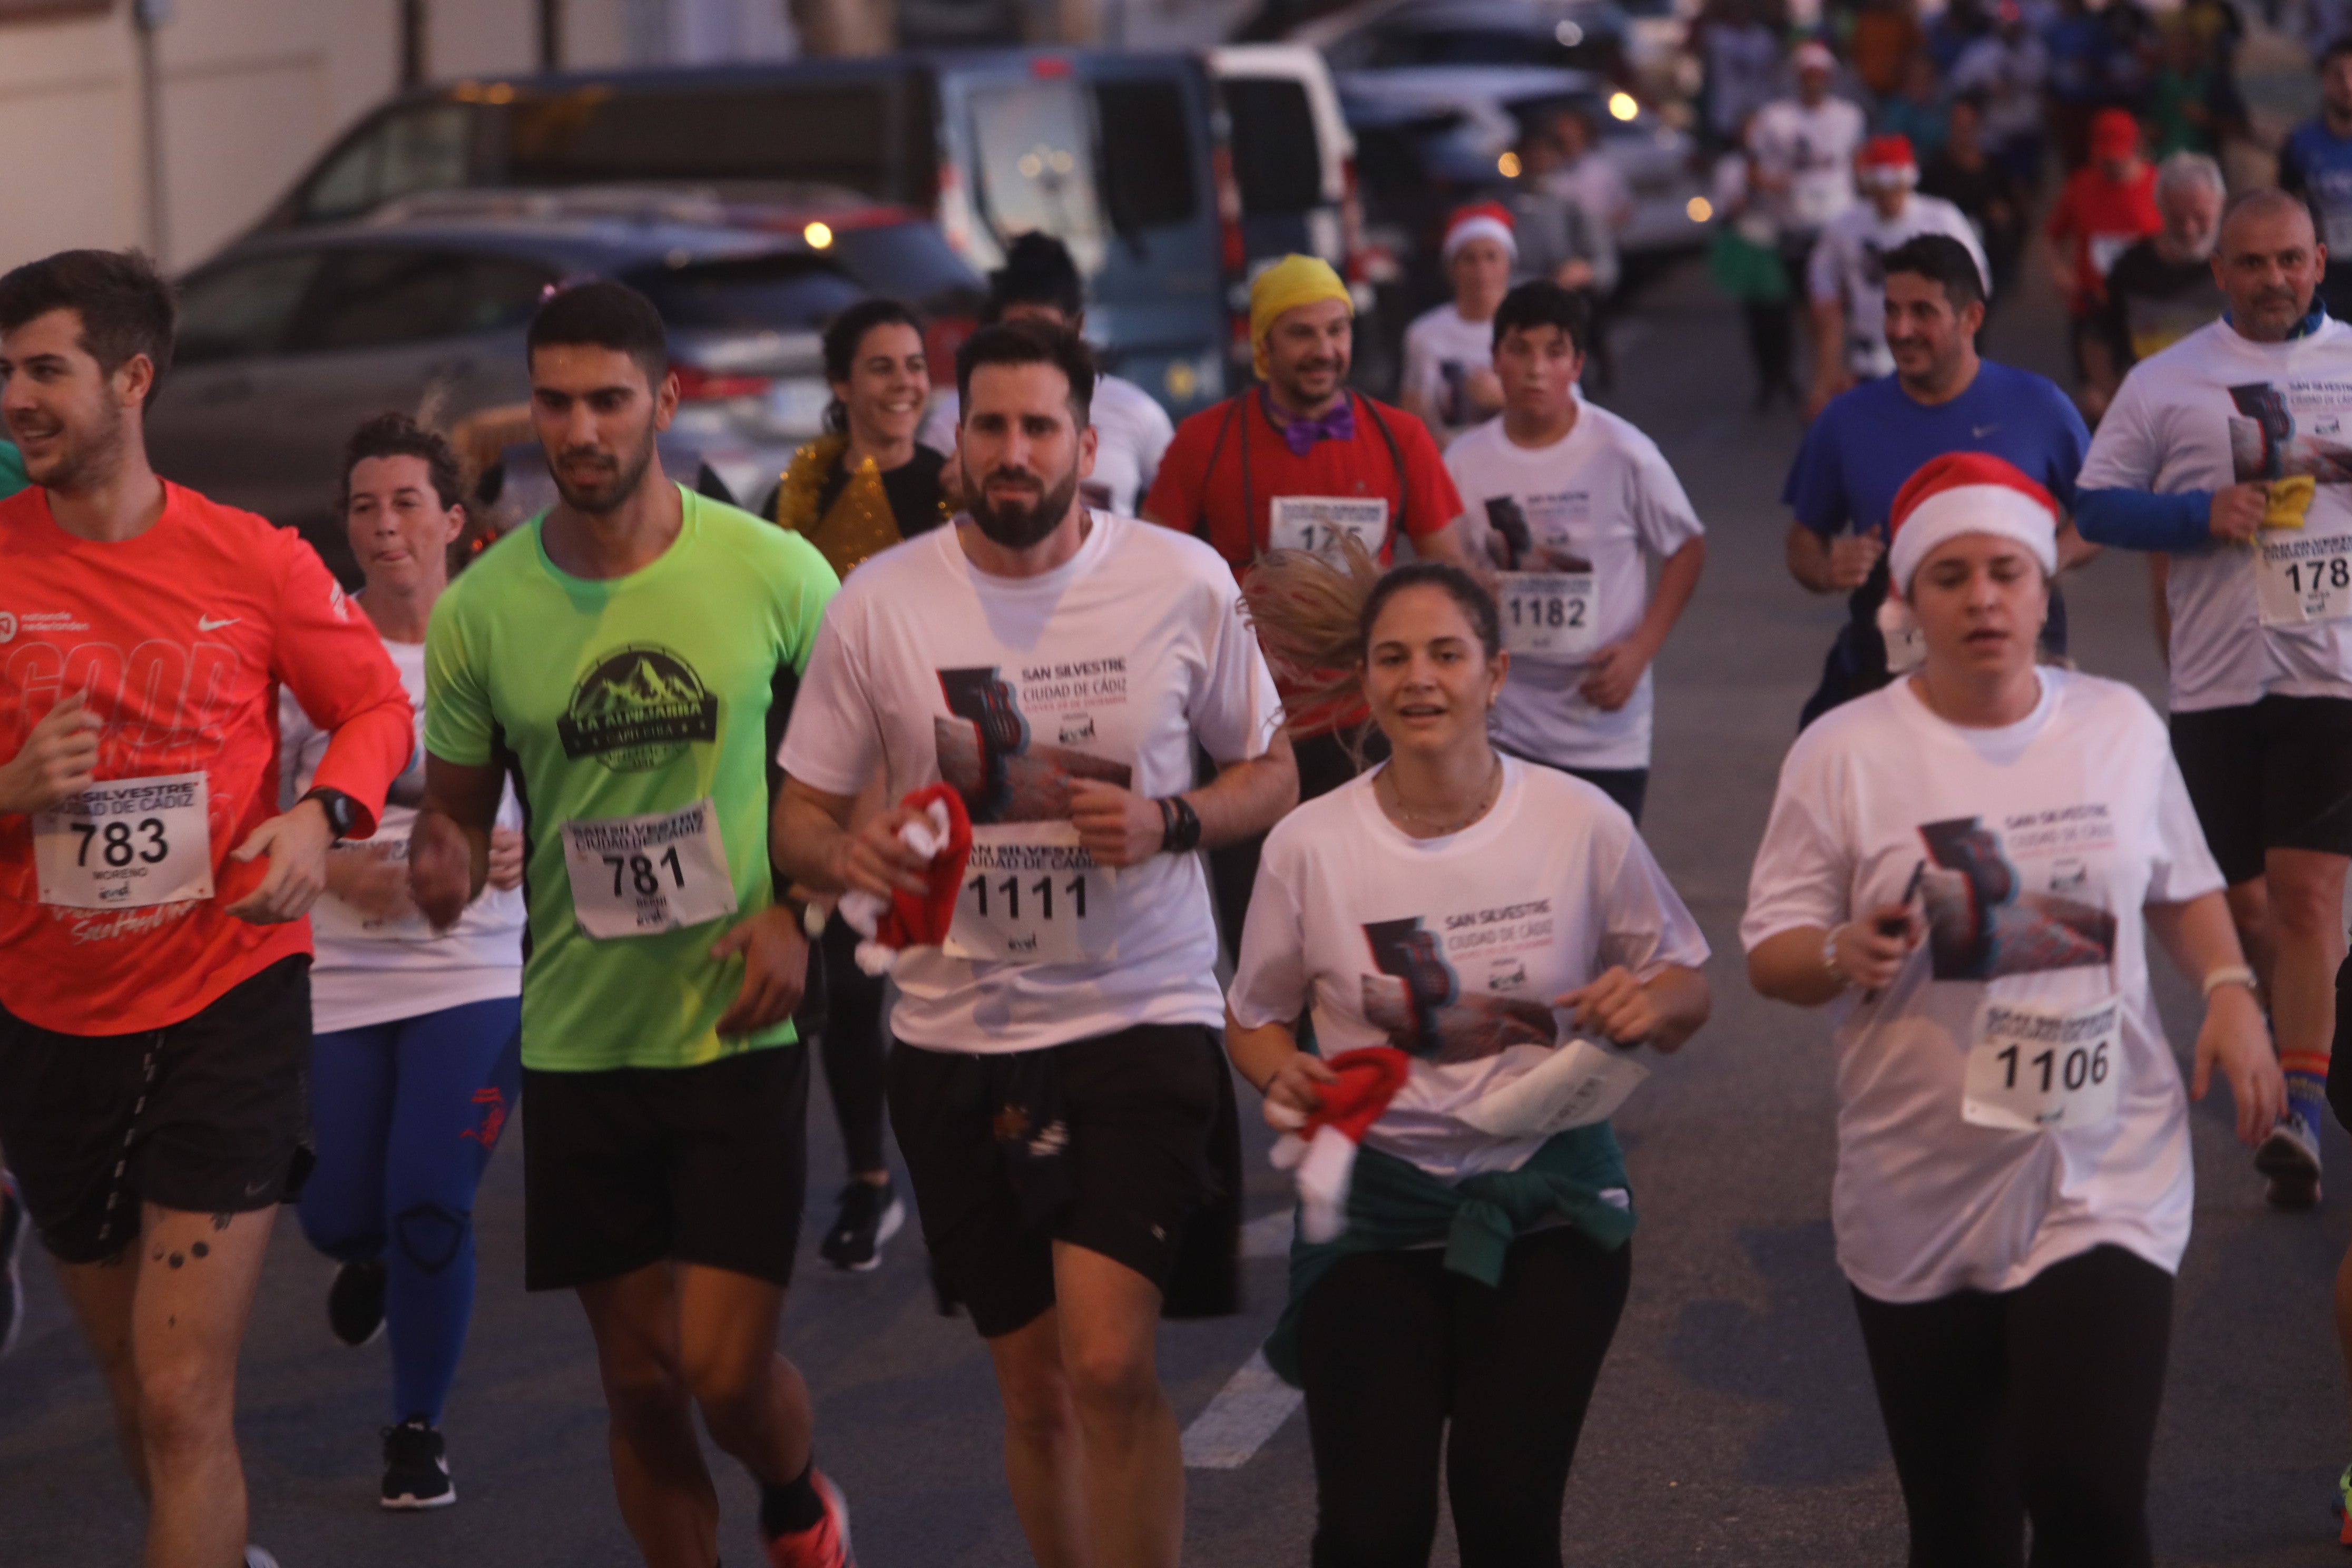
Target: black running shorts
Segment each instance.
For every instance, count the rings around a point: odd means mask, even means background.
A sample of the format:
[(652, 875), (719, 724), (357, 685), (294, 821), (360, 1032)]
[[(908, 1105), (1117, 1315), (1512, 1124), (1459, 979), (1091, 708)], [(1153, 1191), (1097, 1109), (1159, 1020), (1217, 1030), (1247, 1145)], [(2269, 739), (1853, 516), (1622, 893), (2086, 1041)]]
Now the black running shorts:
[(576, 1289), (666, 1260), (713, 1267), (787, 1286), (792, 1277), (805, 1187), (808, 1050), (797, 1044), (752, 1049), (695, 1068), (628, 1068), (583, 1072), (524, 1069), (525, 1283), (530, 1291)]
[(2227, 882), (2234, 886), (2263, 876), (2268, 848), (2296, 848), (2352, 857), (2352, 699), (2271, 695), (2248, 705), (2172, 714), (2169, 726), (2173, 748), (2207, 842)]
[(1227, 1070), (1219, 1032), (1194, 1026), (1143, 1026), (1051, 1047), (1067, 1129), (1068, 1202), (1041, 1226), (1027, 1226), (996, 1139), (991, 1063), (1003, 1058), (898, 1044), (889, 1061), (891, 1121), (910, 1176), (926, 1240), (946, 1292), (967, 1306), (982, 1336), (993, 1339), (1029, 1324), (1055, 1302), (1052, 1243), (1060, 1240), (1101, 1254), (1136, 1271), (1165, 1292), (1172, 1275), (1182, 1227), (1217, 1188), (1208, 1150), (1221, 1105), (1219, 1080)]
[(188, 1213), (227, 1214), (262, 1210), (285, 1199), (307, 1128), (305, 1083), (312, 1038), (308, 954), (281, 959), (226, 992), (197, 1014), (161, 1030), (118, 1036), (76, 1036), (43, 1029), (0, 1009), (0, 1145), (47, 1248), (62, 1262), (87, 1265), (111, 1257), (140, 1234), (142, 1203)]

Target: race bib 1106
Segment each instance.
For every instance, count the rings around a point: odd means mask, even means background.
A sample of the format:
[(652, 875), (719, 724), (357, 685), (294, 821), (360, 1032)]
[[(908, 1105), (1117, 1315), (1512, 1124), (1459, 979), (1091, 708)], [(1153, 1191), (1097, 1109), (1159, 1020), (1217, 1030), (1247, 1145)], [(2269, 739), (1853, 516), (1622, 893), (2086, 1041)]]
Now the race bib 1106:
[(1116, 869), (1097, 865), (1080, 843), (1076, 827), (1066, 821), (974, 825), (972, 847), (943, 951), (948, 956), (984, 962), (1061, 963), (1116, 959)]
[(196, 773), (103, 782), (34, 817), (35, 855), (40, 902), (82, 909), (131, 908), (212, 898), (214, 891), (205, 773)]
[(2291, 626), (2341, 620), (2352, 616), (2352, 535), (2307, 536), (2289, 531), (2264, 533), (2257, 538), (2256, 582), (2259, 616), (2263, 626)]
[(1971, 1124), (2013, 1131), (2074, 1130), (2102, 1124), (2115, 1116), (2121, 1072), (2120, 1000), (2112, 996), (2084, 1007), (2073, 1009), (2036, 1006), (1987, 998), (1978, 1011), (1974, 1039), (1966, 1066), (1963, 1116)]
[(1344, 538), (1352, 537), (1377, 561), (1388, 535), (1389, 503), (1386, 498), (1290, 496), (1273, 498), (1270, 502), (1268, 548), (1310, 551), (1341, 565), (1345, 561)]
[(1588, 658), (1597, 645), (1598, 609), (1595, 574), (1589, 573), (1570, 574), (1509, 572), (1498, 574), (1501, 594), (1499, 605), (1504, 647), (1517, 657), (1571, 663)]
[(562, 825), (566, 865), (577, 922), (592, 938), (607, 939), (648, 935), (709, 921), (737, 911), (738, 903), (713, 804), (707, 797), (681, 810), (622, 818), (575, 820)]

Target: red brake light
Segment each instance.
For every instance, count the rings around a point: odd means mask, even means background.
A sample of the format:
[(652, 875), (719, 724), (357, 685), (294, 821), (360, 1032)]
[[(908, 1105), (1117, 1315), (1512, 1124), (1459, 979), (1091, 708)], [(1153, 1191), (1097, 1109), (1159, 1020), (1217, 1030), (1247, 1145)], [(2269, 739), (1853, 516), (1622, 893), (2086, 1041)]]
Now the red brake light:
[(1221, 234), (1223, 262), (1227, 277), (1237, 279), (1244, 275), (1247, 266), (1246, 246), (1242, 226), (1242, 204), (1229, 149), (1222, 144), (1213, 150), (1213, 175)]
[(1066, 58), (1050, 55), (1034, 56), (1030, 62), (1031, 75), (1041, 79), (1067, 79), (1072, 73), (1072, 62)]
[(674, 363), (670, 371), (677, 377), (681, 402), (703, 402), (766, 395), (771, 387), (772, 378), (759, 375), (720, 373), (685, 363)]

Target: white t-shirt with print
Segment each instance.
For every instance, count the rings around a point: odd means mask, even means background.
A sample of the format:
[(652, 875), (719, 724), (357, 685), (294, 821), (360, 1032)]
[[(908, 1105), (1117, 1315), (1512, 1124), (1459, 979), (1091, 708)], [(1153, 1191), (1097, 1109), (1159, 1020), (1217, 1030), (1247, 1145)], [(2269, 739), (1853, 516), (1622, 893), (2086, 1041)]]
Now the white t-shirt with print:
[[(1070, 784), (1096, 777), (1156, 799), (1193, 786), (1193, 740), (1228, 764), (1263, 755), (1281, 718), (1279, 700), (1228, 565), (1207, 545), (1165, 528), (1093, 511), (1087, 539), (1068, 563), (1034, 578), (988, 576), (970, 561), (955, 526), (895, 546), (861, 565), (829, 605), (779, 754), (786, 773), (826, 793), (853, 795), (881, 768), (892, 800), (945, 778), (964, 796), (977, 828), (1066, 821)], [(1220, 1024), (1223, 1005), (1213, 976), (1219, 942), (1200, 857), (1161, 855), (1115, 873), (1114, 955), (1059, 963), (987, 962), (927, 947), (904, 953), (891, 974), (900, 992), (891, 1022), (898, 1039), (925, 1047), (981, 1054), (1029, 1050), (1150, 1024)]]
[[(322, 1033), (368, 1026), (465, 1005), (520, 995), (524, 907), (521, 889), (484, 889), (448, 932), (437, 934), (415, 909), (386, 921), (371, 919), (328, 891), (310, 910), (315, 948), (310, 982), (314, 1030)], [(385, 639), (384, 644), (413, 708), (418, 736), (408, 766), (390, 787), (376, 834), (371, 839), (335, 845), (333, 855), (382, 855), (404, 864), (410, 834), (424, 791), (425, 646)], [(332, 736), (313, 724), (288, 690), (279, 697), (281, 808), (289, 806), (310, 789)], [(521, 815), (509, 785), (501, 801), (497, 826), (519, 829)]]
[[(1134, 383), (1107, 374), (1098, 377), (1090, 407), (1090, 422), (1097, 431), (1097, 448), (1093, 473), (1082, 484), (1082, 499), (1094, 509), (1130, 517), (1150, 488), (1174, 432), (1171, 417), (1159, 403)], [(918, 442), (952, 459), (956, 451), (960, 400), (953, 384), (940, 391), (918, 432)]]
[(1408, 326), (1404, 338), (1401, 396), (1432, 411), (1443, 432), (1441, 445), (1486, 416), (1471, 401), (1463, 384), (1468, 374), (1480, 368), (1491, 371), (1493, 363), (1493, 320), (1471, 321), (1461, 316), (1454, 304), (1446, 303), (1422, 314)]
[(2352, 327), (2330, 319), (2310, 335), (2274, 344), (2250, 342), (2224, 321), (2212, 322), (2133, 367), (2094, 436), (2077, 486), (2083, 490), (2212, 491), (2242, 481), (2309, 476), (2318, 480), (2301, 529), (2264, 529), (2253, 547), (2224, 545), (2171, 554), (2168, 590), (2171, 620), (2170, 707), (2177, 712), (2251, 704), (2265, 695), (2352, 697), (2352, 620), (2318, 617), (2295, 624), (2263, 624), (2263, 578), (2275, 595), (2292, 581), (2299, 590), (2336, 578), (2329, 607), (2352, 612)]
[(1957, 206), (1945, 200), (1912, 193), (1896, 217), (1885, 219), (1869, 199), (1858, 200), (1827, 225), (1809, 260), (1809, 292), (1817, 304), (1842, 304), (1845, 314), (1845, 355), (1847, 369), (1859, 379), (1874, 379), (1894, 374), (1895, 364), (1885, 335), (1884, 257), (1902, 245), (1924, 235), (1943, 235), (1965, 245), (1976, 263), (1982, 286), (1990, 294), (1990, 268), (1972, 225)]
[(1709, 952), (1702, 934), (1624, 813), (1597, 789), (1564, 773), (1504, 758), (1505, 784), (1491, 812), (1469, 827), (1444, 837), (1415, 840), (1392, 825), (1377, 803), (1370, 773), (1297, 807), (1266, 838), (1229, 1001), (1244, 1027), (1292, 1023), (1311, 1005), (1318, 1049), (1327, 1057), (1367, 1046), (1394, 1046), (1414, 1057), (1408, 1081), (1367, 1134), (1364, 1143), (1446, 1180), (1517, 1167), (1543, 1145), (1544, 1136), (1500, 1139), (1461, 1121), (1458, 1110), (1525, 1075), (1574, 1032), (1571, 1013), (1552, 1011), (1553, 1000), (1617, 965), (1644, 983), (1668, 966), (1700, 967)]
[(1798, 99), (1776, 100), (1759, 111), (1750, 128), (1749, 144), (1765, 174), (1789, 178), (1790, 188), (1772, 195), (1773, 213), (1785, 230), (1801, 233), (1816, 232), (1855, 201), (1852, 164), (1866, 132), (1863, 110), (1847, 100), (1831, 97), (1810, 108)]
[[(2176, 1270), (2190, 1228), (2192, 1181), (2184, 1089), (2149, 991), (2143, 906), (2186, 901), (2223, 886), (2190, 806), (2162, 722), (2137, 692), (2120, 683), (2044, 668), (2041, 700), (2028, 719), (1999, 730), (1964, 730), (1935, 716), (1907, 679), (1843, 706), (1806, 730), (1789, 753), (1753, 876), (1740, 937), (1747, 950), (1792, 928), (1838, 926), (1881, 905), (1912, 900), (1928, 932), (1883, 994), (1850, 992), (1834, 1005), (1839, 1148), (1832, 1206), (1840, 1264), (1858, 1289), (1885, 1302), (1917, 1302), (1964, 1289), (2013, 1290), (2049, 1265), (2104, 1243), (2120, 1246), (2168, 1270)], [(2013, 1132), (1963, 1119), (1964, 1076), (1980, 1002), (2082, 1009), (2111, 997), (2120, 1004), (2116, 1112), (2109, 1120), (2074, 1128)]]
[[(1580, 398), (1578, 419), (1567, 437), (1550, 447), (1531, 450), (1509, 440), (1499, 416), (1464, 434), (1446, 452), (1445, 462), (1465, 505), (1456, 531), (1471, 561), (1499, 570), (1592, 573), (1593, 647), (1605, 646), (1633, 634), (1647, 610), (1649, 561), (1663, 560), (1705, 532), (1683, 488), (1655, 444), (1624, 418)], [(1490, 722), (1496, 742), (1521, 755), (1560, 766), (1609, 770), (1647, 768), (1651, 759), (1654, 695), (1652, 671), (1645, 670), (1628, 701), (1614, 712), (1603, 712), (1580, 694), (1587, 663), (1516, 656)], [(1523, 527), (1533, 555), (1515, 560), (1508, 540)]]

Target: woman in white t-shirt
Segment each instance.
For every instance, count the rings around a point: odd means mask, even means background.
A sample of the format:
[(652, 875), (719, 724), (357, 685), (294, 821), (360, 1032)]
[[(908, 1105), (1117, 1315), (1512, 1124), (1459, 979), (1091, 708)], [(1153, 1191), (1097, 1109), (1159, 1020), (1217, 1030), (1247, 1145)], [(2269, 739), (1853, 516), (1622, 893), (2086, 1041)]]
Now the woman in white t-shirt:
[[(329, 858), (326, 892), (310, 911), (316, 952), (310, 980), (315, 1037), (309, 1088), (318, 1162), (299, 1195), (299, 1222), (313, 1247), (341, 1262), (327, 1301), (331, 1331), (355, 1347), (389, 1327), (393, 1368), (392, 1425), (383, 1431), (383, 1507), (426, 1510), (456, 1501), (439, 1424), (468, 1326), (476, 1276), (472, 1214), (478, 1183), (518, 1100), (523, 848), (515, 801), (509, 794), (491, 839), (488, 886), (451, 931), (436, 936), (408, 897), (405, 846), (423, 785), (424, 640), (431, 607), (449, 581), (449, 553), (463, 527), (458, 460), (446, 441), (400, 413), (366, 421), (346, 447), (343, 511), (351, 545), (367, 582), (352, 601), (377, 626), (416, 711), (420, 736), (409, 769), (393, 785), (374, 839), (336, 846)], [(330, 741), (288, 696), (280, 700), (282, 796), (290, 803), (308, 790)]]
[[(1097, 376), (1089, 417), (1097, 440), (1095, 466), (1081, 486), (1081, 498), (1092, 508), (1130, 517), (1150, 489), (1175, 431), (1169, 414), (1147, 391), (1128, 379), (1103, 373)], [(1035, 230), (1017, 237), (1008, 249), (1005, 267), (992, 272), (982, 323), (1018, 320), (1036, 321), (1083, 336), (1085, 322), (1084, 282), (1066, 245), (1053, 236)], [(946, 473), (952, 485), (961, 483), (955, 458), (961, 403), (951, 377), (936, 397), (918, 434), (919, 442), (950, 458)]]
[[(1229, 1050), (1278, 1127), (1339, 1110), (1339, 1081), (1369, 1068), (1391, 1097), (1358, 1103), (1362, 1139), (1347, 1193), (1318, 1209), (1312, 1180), (1327, 1134), (1300, 1173), (1307, 1205), (1291, 1262), (1291, 1301), (1266, 1350), (1277, 1373), (1305, 1389), (1319, 1494), (1314, 1560), (1328, 1568), (1425, 1562), (1435, 1533), (1440, 1438), (1462, 1561), (1468, 1565), (1558, 1563), (1566, 1479), (1587, 1405), (1626, 1295), (1633, 1219), (1622, 1156), (1604, 1116), (1643, 1070), (1615, 1047), (1675, 1050), (1706, 1017), (1706, 942), (1622, 811), (1581, 780), (1497, 753), (1486, 721), (1507, 672), (1494, 600), (1460, 567), (1419, 562), (1378, 579), (1360, 551), (1353, 575), (1290, 552), (1267, 557), (1245, 588), (1268, 656), (1304, 670), (1346, 668), (1331, 696), (1361, 695), (1393, 750), (1386, 765), (1298, 808), (1267, 837), (1229, 997)], [(1302, 1051), (1294, 1030), (1310, 1015), (1316, 1047)]]
[(1465, 429), (1492, 416), (1503, 405), (1503, 393), (1493, 364), (1495, 311), (1506, 294), (1517, 257), (1514, 217), (1501, 204), (1489, 202), (1461, 207), (1450, 216), (1441, 248), (1441, 260), (1454, 291), (1452, 300), (1416, 317), (1404, 332), (1400, 405), (1428, 426), (1441, 448)]
[(2189, 1236), (2192, 1194), (2186, 1097), (2149, 991), (2145, 937), (2151, 930), (2207, 995), (2190, 1093), (2200, 1098), (2217, 1064), (2230, 1079), (2240, 1135), (2251, 1144), (2272, 1127), (2284, 1093), (2221, 888), (2158, 718), (2130, 687), (2034, 664), (2055, 556), (2056, 508), (2049, 494), (2005, 461), (1957, 453), (1925, 465), (1896, 497), (1888, 563), (1927, 648), (1920, 670), (1810, 728), (1790, 751), (1755, 868), (1741, 935), (1758, 991), (1804, 1006), (1834, 1005), (1840, 1114), (1833, 1219), (1909, 1515), (1914, 1562), (2018, 1562), (2029, 1518), (2037, 1562), (2148, 1563), (2146, 1484), (2168, 1342), (2173, 1276)]

